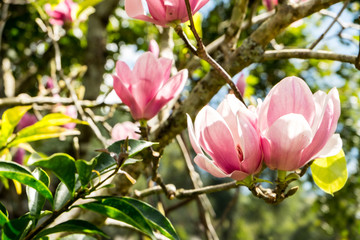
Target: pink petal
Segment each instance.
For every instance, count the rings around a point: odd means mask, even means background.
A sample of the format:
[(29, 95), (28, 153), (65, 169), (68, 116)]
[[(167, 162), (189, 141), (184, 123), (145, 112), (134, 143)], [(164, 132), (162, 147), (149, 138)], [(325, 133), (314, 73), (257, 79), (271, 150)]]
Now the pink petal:
[(341, 139), (339, 134), (333, 134), (321, 151), (320, 151), (314, 159), (317, 158), (322, 158), (329, 157), (333, 156), (337, 154), (341, 151), (342, 147), (342, 139)]
[(122, 82), (129, 90), (131, 92), (131, 86), (135, 81), (136, 83), (137, 79), (136, 77), (125, 62), (121, 61), (117, 61), (116, 66), (116, 73), (119, 78)]
[(290, 171), (299, 168), (299, 162), (301, 157), (301, 153), (304, 148), (309, 145), (312, 139), (312, 131), (306, 119), (301, 114), (289, 114), (279, 118), (268, 130), (264, 135), (262, 140), (265, 162), (269, 168)]
[(113, 141), (117, 141), (127, 139), (125, 138), (129, 137), (129, 139), (139, 139), (140, 137), (140, 135), (135, 132), (140, 130), (138, 125), (134, 123), (129, 121), (124, 121), (126, 122), (118, 123), (113, 127), (111, 134), (111, 137)]
[(218, 167), (222, 169), (225, 173), (229, 174), (235, 170), (240, 170), (240, 162), (237, 153), (235, 143), (229, 128), (224, 120), (218, 112), (209, 106), (205, 106), (198, 114), (203, 120), (201, 127), (200, 133), (200, 137), (199, 142), (202, 147), (211, 157), (215, 162)]
[(238, 120), (238, 127), (241, 131), (241, 139), (244, 140), (240, 142), (240, 146), (243, 154), (243, 159), (240, 169), (245, 172), (250, 173), (254, 173), (259, 167), (261, 163), (262, 159), (262, 152), (260, 140), (260, 136), (258, 130), (253, 126), (251, 122), (246, 116), (240, 112), (237, 114)]
[(142, 54), (136, 62), (134, 68), (133, 73), (136, 77), (136, 81), (131, 82), (131, 91), (139, 106), (144, 109), (147, 104), (152, 100), (159, 90), (163, 85), (165, 79), (163, 79), (163, 73), (161, 64), (155, 56), (149, 52)]
[(190, 0), (192, 12), (194, 14), (202, 8), (209, 0)]
[(169, 23), (170, 22), (177, 20), (181, 20), (182, 22), (187, 21), (185, 18), (188, 19), (188, 15), (187, 13), (185, 1), (173, 0), (164, 0), (164, 4), (166, 9), (166, 19)]
[(187, 113), (187, 122), (189, 138), (192, 146), (194, 150), (197, 154), (201, 154), (204, 152), (202, 151), (197, 138), (197, 134), (196, 136), (195, 133), (192, 121), (189, 115)]
[(187, 69), (186, 69), (179, 72), (174, 76), (170, 79), (167, 82), (158, 92), (153, 99), (149, 102), (145, 108), (144, 116), (146, 119), (150, 119), (158, 113), (163, 106), (176, 96), (180, 94), (184, 87), (187, 79), (188, 77), (188, 73)]
[(333, 88), (329, 93), (323, 107), (322, 118), (320, 125), (316, 132), (311, 144), (305, 149), (300, 163), (304, 164), (314, 158), (314, 157), (326, 144), (329, 138), (334, 134), (340, 114), (341, 109), (340, 108), (340, 104), (339, 95), (337, 89)]
[(141, 0), (125, 0), (125, 10), (127, 14), (129, 17), (145, 21), (151, 22), (165, 27), (166, 23), (164, 20), (160, 21), (152, 18), (145, 15), (144, 9)]
[(243, 97), (245, 91), (246, 83), (245, 78), (243, 73), (240, 73), (236, 82), (236, 86)]
[(215, 165), (213, 161), (209, 160), (206, 156), (202, 154), (198, 154), (195, 158), (194, 161), (199, 167), (208, 172), (212, 175), (220, 178), (229, 177), (229, 175), (228, 175)]
[(155, 20), (164, 21), (166, 18), (166, 8), (164, 4), (164, 0), (147, 0), (146, 3), (147, 1), (148, 8), (151, 15)]
[(241, 171), (237, 170), (233, 172), (232, 172), (230, 176), (233, 179), (237, 181), (239, 181), (243, 180), (248, 176), (251, 174)]
[(164, 85), (170, 78), (170, 76), (173, 60), (166, 58), (159, 58), (159, 61), (162, 67), (162, 70), (164, 74), (163, 75), (163, 79), (165, 79)]
[(313, 122), (315, 115), (315, 106), (312, 93), (309, 88), (303, 80), (299, 78), (295, 77), (287, 77), (274, 86), (265, 99), (260, 110), (259, 117), (260, 126), (260, 130), (263, 131), (270, 126), (279, 118), (284, 115), (291, 113), (300, 114), (304, 116), (307, 122), (311, 125)]
[(160, 51), (159, 46), (155, 40), (153, 39), (151, 39), (149, 45), (149, 51), (153, 53), (155, 57), (159, 57), (159, 55)]
[(117, 76), (113, 75), (113, 86), (115, 91), (124, 104), (126, 104), (130, 109), (132, 115), (135, 120), (138, 120), (143, 118), (143, 112), (141, 108), (140, 108), (132, 94), (126, 87), (123, 83)]

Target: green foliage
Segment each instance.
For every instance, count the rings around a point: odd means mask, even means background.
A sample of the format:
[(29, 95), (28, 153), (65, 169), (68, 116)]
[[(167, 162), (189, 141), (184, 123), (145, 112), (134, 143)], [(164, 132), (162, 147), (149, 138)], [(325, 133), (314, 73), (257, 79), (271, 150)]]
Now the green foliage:
[(102, 236), (106, 238), (110, 238), (105, 233), (94, 225), (86, 221), (80, 220), (70, 220), (59, 224), (54, 227), (46, 229), (42, 231), (38, 234), (36, 236), (34, 239), (38, 239), (51, 234), (56, 233), (62, 232), (71, 233), (82, 233), (92, 235), (97, 235)]
[(0, 205), (0, 226), (2, 226), (7, 222), (9, 221), (8, 217), (8, 213), (5, 207), (1, 202)]
[(152, 238), (152, 239), (156, 239), (154, 232), (157, 230), (162, 234), (171, 239), (178, 239), (178, 238), (174, 229), (168, 220), (164, 217), (154, 208), (149, 205), (138, 200), (131, 199), (126, 197), (122, 198), (109, 197), (107, 198), (100, 198), (96, 201), (79, 205), (77, 206), (79, 207), (97, 212), (106, 216), (114, 219), (128, 224), (145, 234)]
[[(34, 189), (27, 186), (26, 190), (28, 199), (28, 204), (30, 215), (34, 216), (34, 217), (38, 218), (44, 206), (46, 198), (40, 194)], [(42, 182), (48, 187), (50, 182), (49, 175), (48, 177), (47, 173), (40, 168), (36, 168), (32, 173), (34, 177)]]
[(85, 187), (90, 181), (93, 169), (96, 164), (96, 159), (92, 159), (91, 161), (81, 160), (79, 160), (75, 161), (75, 164), (77, 171), (82, 186)]
[(48, 158), (39, 160), (34, 162), (30, 163), (29, 164), (51, 170), (67, 187), (70, 193), (73, 195), (75, 191), (75, 172), (76, 174), (75, 160), (70, 156), (66, 154), (54, 154)]
[(35, 189), (38, 192), (52, 203), (53, 202), (53, 198), (52, 194), (47, 186), (42, 181), (35, 178), (30, 171), (29, 171), (24, 167), (16, 163), (10, 162), (6, 162), (0, 161), (0, 176), (11, 179), (15, 180), (28, 186)]
[(311, 168), (312, 175), (315, 182), (317, 186), (327, 193), (333, 195), (334, 192), (338, 191), (343, 188), (347, 180), (348, 176), (345, 155), (342, 149), (337, 155), (325, 158), (321, 158), (317, 159), (312, 163)]
[(3, 228), (2, 232), (1, 239), (6, 240), (18, 240), (22, 239), (23, 235), (24, 237), (30, 229), (32, 222), (31, 218), (28, 214), (17, 219), (12, 220), (6, 223)]

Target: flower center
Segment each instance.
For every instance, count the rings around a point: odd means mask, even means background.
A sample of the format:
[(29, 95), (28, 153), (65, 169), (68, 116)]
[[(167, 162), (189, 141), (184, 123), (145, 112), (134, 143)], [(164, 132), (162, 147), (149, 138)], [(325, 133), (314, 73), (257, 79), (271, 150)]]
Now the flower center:
[(244, 160), (243, 157), (243, 153), (241, 148), (239, 144), (236, 146), (236, 147), (238, 159), (239, 159), (240, 163)]

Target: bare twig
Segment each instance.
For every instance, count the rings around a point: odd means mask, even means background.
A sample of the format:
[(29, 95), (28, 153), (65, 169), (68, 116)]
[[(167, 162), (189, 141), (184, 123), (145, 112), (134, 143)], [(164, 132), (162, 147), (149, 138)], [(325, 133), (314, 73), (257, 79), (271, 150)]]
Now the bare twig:
[(9, 5), (8, 3), (3, 3), (1, 7), (1, 11), (0, 28), (0, 50), (1, 52), (2, 40), (2, 36), (3, 30), (5, 26), (8, 15), (8, 11)]
[[(196, 30), (193, 19), (190, 5), (189, 0), (185, 0), (186, 5), (189, 19), (190, 23), (190, 28), (193, 33), (195, 38), (197, 42), (197, 48), (195, 52), (196, 53), (194, 53), (194, 49), (190, 48), (193, 53), (195, 54), (202, 59), (209, 63), (215, 70), (226, 82), (233, 90), (236, 97), (240, 100), (245, 104), (244, 100), (242, 96), (236, 86), (232, 81), (231, 77), (230, 76), (208, 53), (202, 41), (202, 40)], [(178, 32), (182, 32), (182, 29), (177, 26), (175, 31), (178, 33)], [(185, 44), (188, 46), (191, 45), (189, 42)]]
[(329, 51), (325, 51), (321, 50), (315, 51), (307, 49), (285, 49), (281, 50), (270, 50), (265, 52), (261, 61), (266, 61), (270, 60), (283, 59), (295, 58), (304, 59), (320, 59), (331, 60), (350, 63), (355, 64), (356, 62), (356, 57), (357, 56), (334, 53)]
[[(199, 213), (201, 220), (201, 221), (204, 226), (206, 235), (208, 239), (218, 239), (218, 237), (211, 221), (211, 217), (216, 215), (207, 196), (205, 194), (203, 195), (196, 196), (199, 207)], [(197, 174), (193, 165), (192, 164), (190, 156), (188, 150), (182, 137), (183, 136), (177, 135), (176, 139), (181, 150), (183, 154), (189, 175), (195, 189), (203, 186), (203, 184), (201, 180), (199, 175)]]
[(342, 8), (337, 15), (333, 20), (332, 22), (320, 37), (314, 42), (313, 43), (309, 48), (310, 49), (314, 49), (316, 45), (320, 42), (329, 31), (332, 27), (337, 21), (337, 20), (340, 16), (342, 13), (346, 8), (350, 1), (351, 0), (346, 0), (346, 3), (345, 1)]

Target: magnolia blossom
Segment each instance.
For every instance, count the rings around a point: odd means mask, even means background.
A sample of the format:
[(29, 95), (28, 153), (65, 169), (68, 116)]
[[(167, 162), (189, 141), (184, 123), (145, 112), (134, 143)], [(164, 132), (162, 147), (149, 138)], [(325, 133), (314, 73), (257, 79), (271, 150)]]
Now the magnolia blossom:
[[(144, 9), (143, 5), (142, 0), (125, 0), (125, 11), (130, 17), (150, 22), (165, 27), (170, 23), (175, 22), (185, 22), (189, 20), (185, 2), (184, 0), (146, 0), (148, 10), (151, 16), (146, 15)], [(194, 14), (210, 0), (189, 0), (191, 8), (192, 14)]]
[(73, 22), (72, 13), (77, 6), (78, 5), (71, 0), (65, 0), (56, 5), (54, 9), (53, 10), (50, 4), (46, 4), (45, 6), (45, 10), (47, 14), (48, 14), (50, 18), (49, 22), (54, 25), (63, 25), (69, 22)]
[(129, 139), (136, 139), (136, 140), (140, 138), (140, 135), (135, 132), (139, 131), (139, 124), (134, 123), (129, 121), (124, 121), (126, 122), (119, 123), (114, 126), (111, 133), (111, 138), (113, 141), (117, 141), (127, 139), (125, 138), (129, 137)]
[(146, 52), (137, 60), (132, 71), (124, 61), (118, 61), (116, 65), (116, 75), (113, 75), (114, 85), (115, 91), (124, 104), (128, 106), (132, 115), (135, 120), (143, 119), (148, 120), (154, 117), (160, 110), (160, 109), (181, 92), (185, 85), (188, 76), (188, 72), (186, 69), (179, 72), (170, 79), (170, 72), (172, 64), (172, 60), (164, 58), (156, 58), (151, 52)]
[(37, 122), (37, 119), (35, 115), (30, 113), (26, 112), (21, 119), (18, 124), (16, 128), (19, 132), (22, 129), (34, 124), (35, 123)]
[[(189, 116), (187, 121), (190, 140), (193, 147), (197, 155), (194, 160), (199, 167), (216, 177), (230, 177), (236, 180), (242, 180), (249, 175), (259, 172), (261, 168), (262, 156), (260, 140), (260, 136), (257, 127), (257, 117), (256, 112), (246, 108), (233, 94), (229, 94), (219, 106), (217, 110), (207, 106), (200, 110), (195, 120), (195, 128)], [(212, 160), (207, 157), (210, 156)]]
[(264, 6), (266, 7), (268, 11), (270, 11), (278, 4), (278, 0), (264, 0), (262, 1)]
[(149, 48), (148, 50), (152, 53), (153, 53), (155, 57), (159, 57), (160, 51), (159, 46), (156, 41), (152, 39), (151, 41), (150, 39)]
[(303, 166), (311, 160), (320, 157), (326, 157), (335, 155), (342, 149), (342, 141), (338, 134), (334, 134), (340, 114), (340, 103), (338, 91), (335, 87), (327, 94), (322, 91), (318, 91), (314, 95), (302, 79), (295, 77), (287, 77), (273, 87), (259, 108), (259, 118), (258, 125), (260, 131), (265, 163), (269, 168), (274, 169), (289, 171), (295, 170)]
[(237, 88), (242, 96), (243, 96), (245, 92), (246, 82), (245, 78), (243, 73), (240, 73), (237, 80), (236, 85)]

